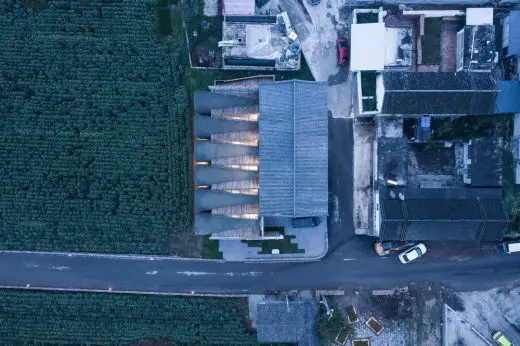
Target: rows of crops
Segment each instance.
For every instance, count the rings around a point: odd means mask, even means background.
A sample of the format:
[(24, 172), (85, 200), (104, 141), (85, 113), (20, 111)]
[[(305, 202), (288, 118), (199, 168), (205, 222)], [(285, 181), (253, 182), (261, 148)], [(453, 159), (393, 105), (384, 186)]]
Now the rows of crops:
[(108, 294), (104, 293), (58, 293), (15, 291), (0, 291), (0, 338), (2, 344), (17, 345), (28, 343), (40, 344), (44, 343), (55, 344), (127, 344), (131, 341), (154, 338), (166, 338), (175, 344), (181, 343), (192, 345), (249, 345), (256, 344), (256, 334), (248, 331), (237, 299), (171, 297), (167, 296)]
[(183, 87), (175, 85), (173, 55), (167, 46), (159, 42), (154, 34), (153, 0), (108, 1), (104, 0), (48, 1), (36, 10), (23, 5), (41, 1), (12, 1), (0, 3), (0, 150), (0, 249), (52, 250), (134, 253), (170, 253), (165, 241), (174, 228), (176, 232), (190, 232), (191, 214), (190, 169), (191, 142), (187, 92)]

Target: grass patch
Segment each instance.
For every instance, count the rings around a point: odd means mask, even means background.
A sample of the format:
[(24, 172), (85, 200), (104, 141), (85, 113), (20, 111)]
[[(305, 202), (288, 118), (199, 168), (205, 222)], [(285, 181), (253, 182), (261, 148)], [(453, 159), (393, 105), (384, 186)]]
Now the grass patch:
[(362, 99), (362, 107), (363, 111), (375, 111), (377, 108), (376, 89), (376, 85), (377, 73), (370, 71), (362, 71), (361, 74), (361, 97), (368, 96), (374, 97), (370, 99)]
[(424, 65), (439, 65), (441, 57), (441, 44), (440, 46), (441, 37), (442, 19), (438, 18), (425, 18), (424, 27), (424, 35), (422, 38), (422, 49), (423, 53), (422, 57), (422, 61)]
[(173, 30), (171, 14), (172, 11), (166, 7), (157, 7), (155, 10), (156, 29), (158, 37), (163, 38), (173, 33)]
[(361, 73), (361, 80), (362, 96), (376, 96), (376, 78), (377, 74), (376, 72), (368, 71), (364, 71), (362, 72)]
[(284, 236), (284, 238), (279, 240), (242, 240), (242, 242), (247, 244), (249, 248), (250, 247), (261, 247), (259, 254), (271, 254), (273, 249), (279, 249), (280, 254), (286, 254), (305, 253), (305, 250), (299, 249), (297, 244), (291, 243), (290, 240), (296, 237), (293, 235)]
[(503, 193), (506, 206), (511, 218), (511, 222), (506, 233), (516, 233), (520, 231), (520, 185), (515, 185), (515, 164), (513, 154), (510, 150), (503, 150)]
[(368, 13), (357, 13), (356, 17), (357, 23), (357, 24), (372, 23), (377, 23), (378, 21), (378, 13), (370, 12)]
[(190, 45), (189, 52), (193, 66), (200, 67), (210, 67), (215, 68), (220, 67), (220, 48), (218, 47), (218, 43), (222, 36), (222, 22), (223, 18), (219, 16), (215, 17), (208, 17), (199, 15), (191, 18), (187, 24), (187, 32)]
[(202, 239), (202, 256), (203, 258), (214, 259), (223, 259), (223, 253), (219, 251), (219, 240), (215, 239), (210, 239), (210, 236), (203, 236)]
[(277, 80), (287, 80), (296, 79), (313, 81), (314, 79), (306, 62), (302, 57), (301, 68), (299, 71), (285, 71), (281, 72), (265, 71), (242, 71), (220, 70), (209, 70), (187, 69), (185, 73), (185, 83), (191, 93), (196, 90), (207, 90), (208, 86), (213, 84), (215, 80), (220, 80), (233, 79), (253, 76), (261, 74), (268, 75), (275, 74)]
[(213, 17), (209, 17), (201, 15), (197, 15), (189, 19), (187, 23), (187, 29), (191, 48), (195, 47), (202, 42), (206, 42), (209, 37), (215, 37), (220, 39), (222, 35), (222, 22), (223, 18), (220, 16)]

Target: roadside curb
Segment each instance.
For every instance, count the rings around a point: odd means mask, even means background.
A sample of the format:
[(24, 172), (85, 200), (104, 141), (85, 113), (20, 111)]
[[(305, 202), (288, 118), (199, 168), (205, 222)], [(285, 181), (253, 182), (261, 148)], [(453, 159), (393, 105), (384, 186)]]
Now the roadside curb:
[(215, 259), (195, 258), (174, 256), (156, 255), (125, 254), (115, 254), (93, 253), (58, 252), (32, 251), (1, 250), (0, 249), (0, 254), (27, 254), (47, 256), (79, 257), (105, 258), (114, 259), (140, 260), (177, 261), (198, 261), (203, 262), (224, 263), (228, 261), (220, 259)]
[(233, 298), (248, 297), (248, 294), (219, 294), (215, 293), (179, 292), (159, 292), (126, 290), (108, 289), (93, 289), (71, 288), (56, 288), (32, 286), (28, 287), (26, 286), (22, 286), (0, 285), (0, 289), (18, 290), (37, 291), (69, 292), (81, 293), (97, 293), (132, 294), (146, 295), (169, 296), (201, 297), (210, 297)]
[(273, 263), (296, 262), (314, 262), (318, 261), (327, 255), (329, 247), (328, 236), (328, 226), (325, 235), (325, 244), (323, 252), (316, 256), (305, 257), (301, 256), (289, 256), (281, 257), (285, 255), (275, 255), (280, 257), (270, 259), (264, 258), (252, 258), (248, 259), (247, 257), (244, 261), (227, 261), (230, 262), (234, 262), (257, 263)]
[(328, 227), (325, 236), (325, 244), (323, 252), (315, 256), (309, 257), (297, 256), (286, 256), (282, 255), (276, 258), (249, 258), (239, 261), (235, 261), (220, 259), (195, 258), (174, 256), (156, 255), (126, 254), (83, 253), (67, 252), (32, 251), (4, 250), (0, 250), (0, 256), (3, 254), (24, 254), (46, 256), (77, 257), (94, 258), (101, 258), (119, 260), (138, 260), (161, 261), (193, 261), (213, 263), (272, 263), (295, 262), (313, 262), (318, 261), (328, 253), (329, 246), (328, 237)]

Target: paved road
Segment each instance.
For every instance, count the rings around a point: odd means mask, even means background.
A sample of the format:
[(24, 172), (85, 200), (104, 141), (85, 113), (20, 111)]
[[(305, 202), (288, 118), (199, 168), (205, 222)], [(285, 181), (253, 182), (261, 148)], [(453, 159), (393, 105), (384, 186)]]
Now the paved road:
[(468, 261), (442, 261), (427, 263), (416, 262), (405, 265), (398, 263), (396, 257), (382, 258), (374, 256), (361, 259), (341, 258), (335, 253), (319, 262), (307, 263), (225, 263), (217, 262), (150, 259), (145, 257), (139, 259), (101, 258), (82, 256), (31, 254), (0, 253), (0, 282), (3, 286), (36, 288), (37, 287), (70, 289), (142, 291), (153, 292), (238, 293), (257, 293), (278, 290), (301, 289), (332, 289), (362, 287), (384, 288), (412, 282), (438, 282), (458, 290), (486, 289), (513, 282), (520, 277), (520, 256), (511, 255), (507, 256), (487, 255)]

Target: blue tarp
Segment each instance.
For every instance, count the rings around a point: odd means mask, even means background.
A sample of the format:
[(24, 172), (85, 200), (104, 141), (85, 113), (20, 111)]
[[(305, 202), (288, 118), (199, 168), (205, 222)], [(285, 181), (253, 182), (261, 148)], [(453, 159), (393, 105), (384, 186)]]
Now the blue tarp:
[(509, 38), (508, 55), (520, 55), (520, 10), (514, 10), (510, 12), (509, 19)]
[(497, 86), (499, 91), (496, 100), (495, 113), (520, 113), (520, 81), (514, 80), (508, 81), (497, 81)]

